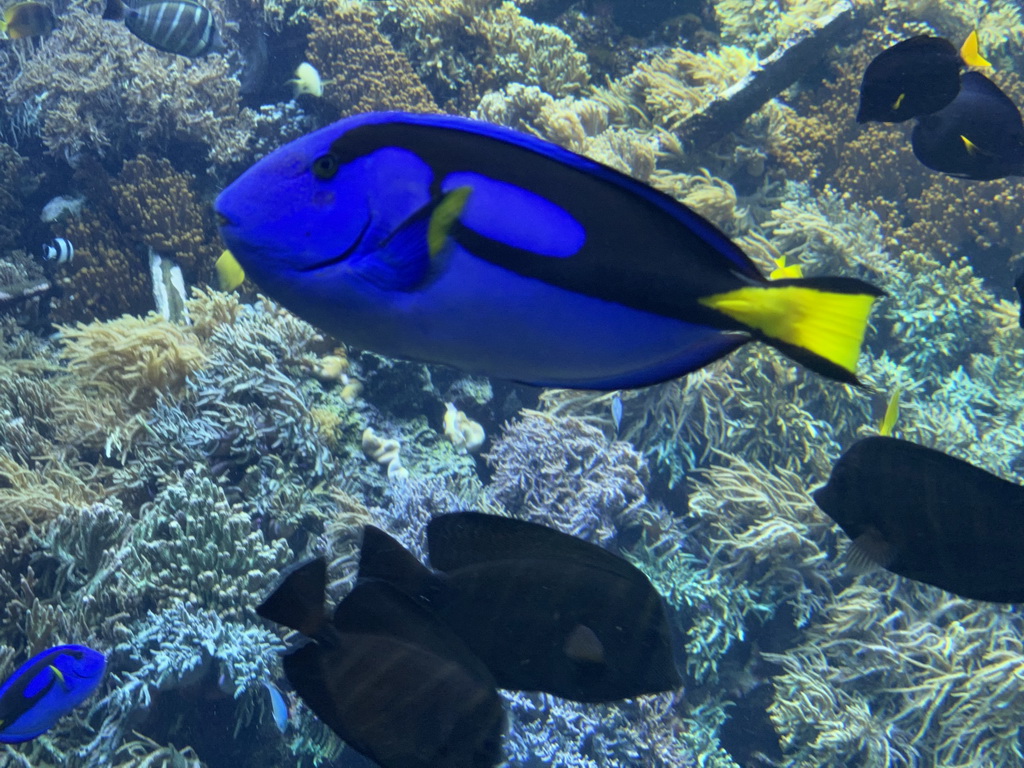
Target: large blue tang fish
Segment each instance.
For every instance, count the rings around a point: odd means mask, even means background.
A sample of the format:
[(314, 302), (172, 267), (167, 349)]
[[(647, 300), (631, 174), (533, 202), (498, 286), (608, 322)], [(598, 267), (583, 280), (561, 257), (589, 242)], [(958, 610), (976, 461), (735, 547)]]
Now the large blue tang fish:
[(649, 385), (696, 370), (756, 337), (816, 371), (844, 382), (856, 382), (855, 368), (871, 305), (881, 291), (857, 279), (832, 277), (767, 281), (741, 249), (709, 222), (675, 200), (612, 169), (537, 138), (462, 117), (373, 112), (343, 120), (279, 148), (242, 174), (215, 201), (223, 238), (239, 263), (261, 289), (307, 320), (351, 344), (390, 355), (455, 366), (468, 372), (540, 385), (608, 389)]
[(34, 739), (51, 728), (59, 718), (83, 702), (96, 690), (102, 680), (107, 661), (102, 653), (81, 645), (62, 645), (43, 651), (27, 661), (12, 674), (0, 688), (0, 743), (17, 743)]

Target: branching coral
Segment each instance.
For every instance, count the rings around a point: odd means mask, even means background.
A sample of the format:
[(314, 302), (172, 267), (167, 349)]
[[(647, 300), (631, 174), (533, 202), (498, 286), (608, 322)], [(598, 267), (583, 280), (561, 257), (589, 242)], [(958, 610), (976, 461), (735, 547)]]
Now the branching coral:
[(132, 35), (123, 25), (107, 22), (77, 6), (61, 17), (61, 26), (43, 42), (40, 52), (28, 61), (7, 88), (6, 98), (18, 109), (33, 115), (36, 130), (50, 153), (75, 165), (83, 154), (133, 154), (132, 149), (159, 148), (170, 140), (208, 146), (208, 158), (224, 165), (242, 160), (253, 124), (253, 113), (238, 106), (239, 83), (230, 76), (225, 60), (217, 55), (194, 60), (161, 53)]
[(337, 117), (377, 110), (403, 110), (417, 112), (438, 112), (432, 97), (419, 79), (404, 55), (394, 50), (386, 38), (377, 30), (375, 14), (367, 5), (349, 0), (337, 0), (329, 4), (328, 11), (313, 17), (307, 57), (323, 77), (324, 99), (330, 103)]
[(638, 524), (646, 498), (644, 485), (649, 476), (643, 458), (624, 442), (609, 443), (601, 431), (576, 418), (525, 411), (520, 419), (508, 424), (485, 457), (494, 470), (486, 495), (518, 517), (538, 520), (578, 537), (603, 543), (631, 525)]
[(14, 148), (5, 143), (0, 143), (0, 210), (5, 212), (0, 228), (0, 252), (23, 244), (22, 231), (26, 218), (25, 198), (35, 191), (41, 179), (40, 175), (32, 172), (29, 159), (20, 155)]
[(123, 230), (132, 240), (175, 260), (192, 282), (201, 276), (205, 281), (212, 278), (214, 262), (220, 250), (209, 205), (200, 206), (194, 175), (175, 171), (170, 162), (162, 158), (155, 160), (147, 156), (140, 156), (126, 163), (110, 187)]
[(854, 585), (839, 594), (807, 632), (798, 648), (772, 657), (785, 671), (774, 679), (778, 693), (770, 711), (787, 748), (789, 764), (796, 766), (853, 764), (894, 765), (993, 766), (1017, 763), (1020, 751), (1020, 727), (1011, 714), (1024, 695), (1020, 671), (1024, 669), (1024, 648), (1020, 643), (1021, 621), (1014, 611), (957, 599), (933, 588), (910, 584), (886, 573)]

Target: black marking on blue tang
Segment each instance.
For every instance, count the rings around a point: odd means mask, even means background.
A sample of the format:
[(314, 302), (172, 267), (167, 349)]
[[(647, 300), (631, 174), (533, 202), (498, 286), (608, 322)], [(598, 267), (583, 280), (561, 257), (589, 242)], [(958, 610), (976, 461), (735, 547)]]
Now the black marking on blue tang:
[[(508, 270), (567, 290), (691, 323), (749, 329), (698, 303), (700, 297), (734, 290), (741, 285), (765, 282), (748, 257), (711, 223), (666, 195), (616, 171), (566, 151), (555, 150), (548, 154), (512, 141), (445, 126), (433, 126), (397, 121), (360, 126), (345, 132), (331, 145), (331, 154), (341, 166), (387, 147), (411, 150), (434, 170), (432, 193), (440, 198), (444, 181), (451, 174), (471, 171), (523, 188), (570, 213), (585, 228), (586, 240), (572, 257), (553, 258), (489, 238), (458, 222), (450, 236), (475, 256)], [(636, 254), (643, 268), (635, 268), (632, 254)]]

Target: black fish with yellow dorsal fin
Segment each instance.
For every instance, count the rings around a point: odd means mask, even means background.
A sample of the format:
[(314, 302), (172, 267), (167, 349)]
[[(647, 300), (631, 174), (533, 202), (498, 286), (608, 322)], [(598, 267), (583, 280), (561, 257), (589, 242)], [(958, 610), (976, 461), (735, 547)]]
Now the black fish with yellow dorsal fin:
[(332, 618), (325, 613), (326, 562), (319, 558), (294, 569), (256, 611), (262, 617), (300, 631), (313, 640), (283, 658), (285, 675), (300, 697), (322, 721), (355, 750), (375, 761), (382, 768), (490, 768), (501, 761), (501, 741), (507, 720), (491, 674), (435, 615), (390, 585), (378, 582), (357, 585), (338, 605)]
[(978, 33), (972, 32), (959, 50), (947, 39), (923, 35), (915, 36), (894, 45), (879, 54), (869, 63), (862, 80), (857, 122), (901, 122), (938, 111), (953, 101), (960, 89), (960, 72), (963, 66), (990, 66), (978, 51)]
[(430, 563), (442, 573), (432, 572), (386, 533), (368, 525), (365, 530), (359, 569), (360, 581), (386, 581), (431, 607), (487, 667), (501, 688), (544, 692), (583, 702), (603, 702), (672, 690), (682, 685), (676, 662), (682, 655), (681, 644), (674, 643), (663, 600), (645, 575), (629, 562), (595, 545), (535, 523), (471, 512), (460, 512), (435, 517), (428, 525), (427, 533)]
[(852, 538), (851, 562), (875, 563), (894, 573), (944, 589), (963, 597), (998, 602), (1024, 602), (1024, 489), (968, 463), (935, 450), (890, 437), (869, 437), (854, 444), (837, 462), (826, 485), (813, 492), (814, 502)]
[(50, 7), (42, 3), (34, 2), (30, 1), (17, 3), (6, 8), (0, 21), (0, 32), (10, 39), (21, 39), (46, 35), (53, 31), (56, 22), (54, 14)]
[(919, 118), (911, 134), (913, 152), (919, 161), (928, 168), (947, 174), (973, 180), (990, 180), (1024, 174), (1024, 126), (1019, 109), (993, 82), (980, 73), (968, 72), (963, 75), (961, 91), (949, 105), (936, 113)]

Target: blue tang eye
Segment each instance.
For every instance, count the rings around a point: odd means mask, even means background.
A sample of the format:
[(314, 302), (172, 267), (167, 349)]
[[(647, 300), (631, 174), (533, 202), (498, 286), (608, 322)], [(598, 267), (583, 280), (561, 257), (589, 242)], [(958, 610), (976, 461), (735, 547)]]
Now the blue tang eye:
[(338, 159), (332, 154), (328, 153), (319, 157), (313, 162), (312, 169), (313, 174), (318, 178), (322, 180), (331, 180), (336, 174), (339, 167)]

